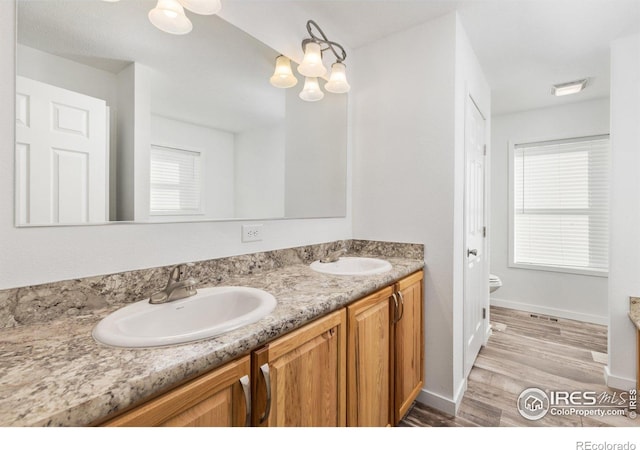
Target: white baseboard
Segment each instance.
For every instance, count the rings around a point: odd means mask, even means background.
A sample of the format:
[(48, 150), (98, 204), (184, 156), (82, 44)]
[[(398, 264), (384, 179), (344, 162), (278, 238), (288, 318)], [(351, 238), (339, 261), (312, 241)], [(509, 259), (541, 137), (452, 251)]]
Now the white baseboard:
[(447, 398), (435, 393), (428, 391), (423, 388), (417, 397), (417, 401), (442, 412), (454, 416), (457, 408), (456, 402), (451, 399)]
[(490, 305), (495, 306), (502, 307), (524, 311), (573, 320), (604, 325), (608, 325), (608, 316), (600, 316), (576, 312), (574, 311), (559, 309), (524, 303), (502, 299), (495, 298), (491, 297), (490, 300)]
[(617, 376), (610, 374), (609, 366), (605, 366), (604, 371), (605, 381), (606, 385), (612, 388), (617, 389), (623, 390), (627, 391), (636, 388), (636, 380)]
[(456, 394), (454, 399), (447, 398), (435, 393), (429, 391), (423, 388), (417, 397), (417, 401), (446, 414), (453, 416), (455, 416), (462, 400), (467, 387), (467, 383), (465, 379), (461, 384)]
[(488, 341), (492, 334), (492, 330), (490, 325), (488, 323), (485, 329), (485, 333), (483, 345), (487, 346)]

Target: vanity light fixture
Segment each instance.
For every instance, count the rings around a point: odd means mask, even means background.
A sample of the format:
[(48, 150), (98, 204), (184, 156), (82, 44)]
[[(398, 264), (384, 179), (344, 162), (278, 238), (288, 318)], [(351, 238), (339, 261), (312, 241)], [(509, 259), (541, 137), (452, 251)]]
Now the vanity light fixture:
[[(350, 91), (350, 86), (346, 78), (346, 68), (344, 61), (347, 57), (345, 49), (339, 44), (329, 39), (314, 20), (308, 20), (306, 26), (310, 37), (303, 40), (302, 45), (304, 56), (302, 62), (297, 69), (300, 74), (306, 77), (303, 91), (299, 94), (300, 98), (306, 101), (320, 101), (324, 96), (318, 81), (318, 77), (322, 77), (328, 72), (323, 62), (323, 53), (330, 50), (336, 58), (336, 62), (332, 66), (329, 81), (325, 84), (325, 88), (328, 92), (340, 94)], [(291, 71), (289, 59), (281, 54), (276, 60), (276, 69), (270, 80), (275, 87), (286, 88), (294, 86), (298, 81), (292, 81), (296, 78)]]
[(318, 101), (324, 98), (324, 94), (320, 88), (317, 77), (306, 77), (304, 87), (299, 96), (302, 100), (311, 102)]
[(577, 93), (583, 90), (587, 86), (588, 79), (584, 79), (560, 84), (554, 85), (552, 87), (551, 93), (555, 96), (563, 96)]
[(185, 15), (183, 6), (176, 0), (158, 0), (156, 7), (147, 14), (151, 23), (159, 29), (170, 34), (181, 35), (189, 33), (193, 27), (191, 22)]
[(298, 82), (292, 71), (290, 59), (283, 55), (279, 55), (276, 59), (276, 67), (273, 75), (270, 79), (270, 83), (274, 86), (280, 88), (287, 88), (295, 86)]
[[(151, 23), (159, 29), (168, 33), (177, 35), (181, 35), (189, 33), (193, 27), (191, 22), (184, 12), (184, 7), (190, 11), (202, 15), (210, 15), (218, 13), (221, 8), (221, 4), (220, 0), (158, 0), (156, 7), (149, 12), (148, 16)], [(118, 1), (116, 0), (103, 0), (106, 1)]]

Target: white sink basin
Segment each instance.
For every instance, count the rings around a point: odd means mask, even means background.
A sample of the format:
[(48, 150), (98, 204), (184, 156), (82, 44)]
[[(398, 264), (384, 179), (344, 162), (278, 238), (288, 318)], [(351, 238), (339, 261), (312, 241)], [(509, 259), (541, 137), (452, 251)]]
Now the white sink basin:
[(111, 346), (132, 348), (164, 346), (188, 342), (215, 336), (257, 321), (271, 312), (275, 307), (277, 302), (273, 295), (259, 289), (244, 287), (212, 287), (199, 289), (195, 296), (162, 304), (149, 304), (148, 299), (131, 304), (114, 312), (100, 321), (93, 330), (92, 335), (97, 341)]
[(391, 270), (392, 266), (388, 261), (376, 258), (358, 257), (341, 257), (336, 262), (326, 263), (322, 263), (318, 261), (311, 263), (310, 268), (315, 271), (328, 274), (339, 275), (371, 275), (383, 273)]

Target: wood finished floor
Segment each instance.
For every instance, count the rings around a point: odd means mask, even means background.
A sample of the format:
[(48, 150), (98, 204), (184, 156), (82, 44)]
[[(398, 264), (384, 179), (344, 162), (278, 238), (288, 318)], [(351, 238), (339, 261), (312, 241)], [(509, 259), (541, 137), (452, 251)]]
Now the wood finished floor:
[(468, 387), (456, 417), (443, 414), (420, 403), (415, 403), (400, 425), (409, 427), (504, 426), (590, 426), (640, 426), (640, 417), (633, 420), (626, 417), (583, 417), (575, 415), (560, 417), (547, 414), (542, 420), (530, 421), (521, 417), (516, 407), (517, 398), (524, 389), (531, 387), (553, 390), (615, 392), (604, 384), (604, 370), (607, 354), (607, 327), (558, 318), (556, 322), (540, 318), (531, 318), (530, 313), (491, 306), (492, 334), (486, 346), (482, 348), (469, 376)]

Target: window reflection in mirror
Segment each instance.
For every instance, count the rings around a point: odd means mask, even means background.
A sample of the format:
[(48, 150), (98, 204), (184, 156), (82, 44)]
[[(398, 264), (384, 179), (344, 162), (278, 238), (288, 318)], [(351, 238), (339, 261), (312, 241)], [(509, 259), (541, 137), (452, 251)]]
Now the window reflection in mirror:
[[(307, 103), (299, 99), (297, 88), (282, 90), (269, 85), (277, 52), (217, 16), (190, 15), (194, 31), (182, 37), (160, 32), (146, 17), (156, 1), (92, 2), (78, 0), (34, 1), (18, 0), (18, 24), (16, 95), (16, 220), (18, 226), (80, 224), (126, 221), (140, 222), (322, 217), (340, 217), (346, 214), (346, 94), (328, 94), (321, 102)], [(169, 150), (173, 152), (173, 173), (167, 160)]]

